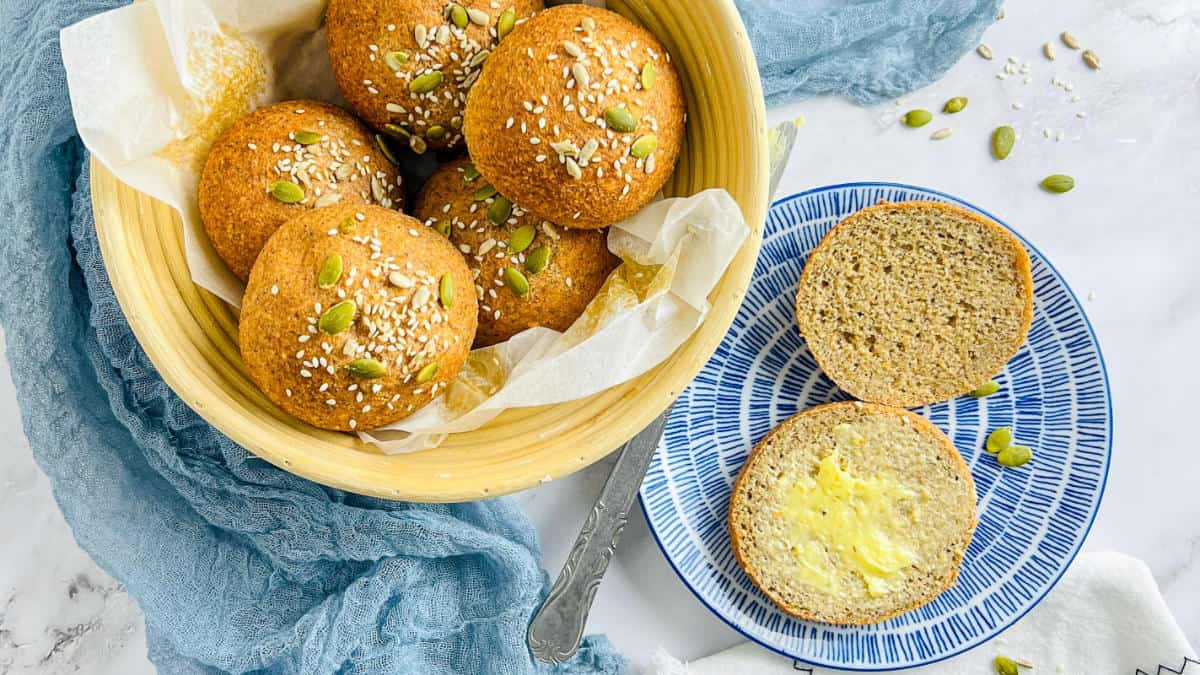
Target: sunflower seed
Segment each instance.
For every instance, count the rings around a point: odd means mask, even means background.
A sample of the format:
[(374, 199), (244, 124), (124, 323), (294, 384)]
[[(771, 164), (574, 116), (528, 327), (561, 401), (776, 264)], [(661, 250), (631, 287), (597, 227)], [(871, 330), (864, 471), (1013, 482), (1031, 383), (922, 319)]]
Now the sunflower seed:
[(470, 8), (466, 11), (471, 22), (480, 25), (487, 25), (490, 21), (489, 14), (477, 8)]

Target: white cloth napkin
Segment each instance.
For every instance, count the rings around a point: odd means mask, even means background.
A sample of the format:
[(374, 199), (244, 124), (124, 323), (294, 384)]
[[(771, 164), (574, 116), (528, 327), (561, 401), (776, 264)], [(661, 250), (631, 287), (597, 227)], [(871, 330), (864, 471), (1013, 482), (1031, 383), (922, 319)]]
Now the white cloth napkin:
[[(1146, 564), (1124, 554), (1104, 552), (1080, 555), (1044, 601), (999, 637), (953, 658), (921, 668), (890, 672), (912, 675), (954, 675), (995, 673), (991, 662), (998, 654), (1035, 665), (1033, 670), (1022, 669), (1023, 675), (1053, 674), (1140, 675), (1200, 675), (1200, 660), (1169, 611)], [(655, 672), (659, 675), (830, 675), (842, 671), (810, 666), (784, 658), (749, 642), (685, 665), (662, 651), (655, 659)]]

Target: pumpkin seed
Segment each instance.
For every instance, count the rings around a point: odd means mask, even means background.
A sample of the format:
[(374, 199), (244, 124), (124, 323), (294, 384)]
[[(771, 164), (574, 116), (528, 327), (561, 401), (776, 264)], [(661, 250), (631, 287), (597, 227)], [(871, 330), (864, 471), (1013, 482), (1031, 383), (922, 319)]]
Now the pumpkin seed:
[(335, 254), (326, 258), (321, 267), (318, 274), (318, 287), (322, 289), (328, 289), (334, 287), (340, 279), (343, 269), (343, 261), (340, 255)]
[(965, 97), (955, 97), (948, 100), (944, 105), (943, 112), (951, 114), (961, 112), (966, 106), (969, 100)]
[(438, 220), (434, 225), (434, 229), (443, 236), (449, 238), (451, 230), (451, 225), (450, 221), (442, 220)]
[(531, 274), (536, 274), (542, 271), (548, 266), (551, 252), (548, 246), (543, 245), (538, 247), (533, 250), (526, 256), (525, 269)]
[(988, 382), (969, 393), (976, 398), (983, 398), (994, 394), (998, 391), (1000, 387), (999, 383), (993, 380)]
[(341, 234), (348, 234), (352, 233), (356, 230), (357, 226), (355, 219), (351, 217), (348, 217), (339, 223), (338, 229)]
[(1102, 67), (1099, 59), (1095, 52), (1089, 49), (1084, 51), (1082, 54), (1082, 59), (1088, 67), (1098, 70)]
[(643, 158), (651, 154), (657, 148), (657, 137), (653, 134), (646, 134), (641, 136), (631, 145), (629, 154), (636, 158)]
[(504, 283), (514, 294), (520, 297), (528, 294), (529, 290), (528, 279), (518, 270), (511, 267), (506, 267), (503, 273)]
[(1068, 31), (1063, 31), (1060, 36), (1060, 38), (1064, 45), (1074, 50), (1079, 50), (1080, 45), (1076, 37)]
[(318, 322), (318, 329), (328, 334), (336, 334), (348, 328), (353, 321), (357, 311), (356, 303), (351, 300), (344, 300), (327, 309), (321, 316)]
[(642, 66), (640, 77), (640, 82), (643, 90), (649, 91), (652, 90), (656, 80), (656, 68), (653, 62), (649, 61)]
[(1011, 445), (1013, 435), (1011, 427), (999, 427), (992, 431), (987, 438), (985, 448), (989, 453), (996, 454)]
[(399, 164), (398, 160), (386, 139), (382, 134), (376, 134), (375, 137), (377, 147), (387, 160), (393, 164)]
[(459, 28), (462, 29), (466, 28), (469, 23), (469, 17), (466, 9), (458, 4), (453, 4), (450, 8), (449, 16), (453, 24)]
[(996, 656), (994, 662), (994, 666), (995, 670), (998, 675), (1018, 675), (1018, 668), (1015, 662), (1008, 658), (1003, 656)]
[(921, 109), (915, 109), (907, 112), (901, 117), (901, 121), (907, 126), (914, 128), (923, 126), (931, 121), (932, 115), (929, 111)]
[(537, 231), (535, 227), (531, 225), (524, 225), (515, 229), (510, 236), (508, 244), (508, 251), (511, 253), (520, 253), (526, 250), (534, 240)]
[(409, 84), (409, 89), (411, 93), (422, 94), (427, 93), (432, 91), (442, 84), (443, 80), (443, 75), (441, 71), (437, 70), (433, 70), (414, 78)]
[(1064, 174), (1056, 174), (1048, 176), (1041, 182), (1041, 186), (1048, 191), (1055, 193), (1064, 193), (1072, 190), (1075, 186), (1075, 182), (1072, 177)]
[(443, 307), (448, 308), (453, 305), (455, 295), (454, 284), (451, 274), (446, 273), (442, 275), (439, 284), (439, 298)]
[(410, 132), (405, 128), (399, 125), (391, 123), (385, 123), (382, 129), (390, 137), (398, 139), (405, 140), (411, 136)]
[(377, 360), (369, 358), (359, 358), (348, 363), (345, 367), (347, 371), (351, 376), (362, 379), (377, 379), (385, 376), (387, 372), (386, 367)]
[(981, 43), (977, 48), (976, 51), (982, 58), (989, 60), (993, 60), (993, 53), (989, 46)]
[(293, 139), (298, 143), (305, 146), (317, 143), (321, 140), (322, 135), (316, 132), (307, 130), (304, 130), (293, 133)]
[(474, 191), (473, 195), (474, 201), (482, 201), (497, 194), (496, 188), (491, 183), (487, 183)]
[(998, 160), (1003, 160), (1008, 157), (1015, 145), (1016, 139), (1015, 130), (1010, 126), (1005, 125), (999, 127), (994, 130), (991, 141), (993, 155)]
[(498, 225), (503, 224), (508, 220), (512, 212), (512, 202), (502, 195), (497, 194), (488, 209), (487, 214), (489, 220), (493, 223)]
[(423, 367), (418, 373), (416, 377), (416, 382), (419, 384), (423, 384), (428, 382), (436, 376), (439, 367), (437, 361), (434, 361)]
[(489, 24), (490, 16), (485, 12), (477, 8), (470, 8), (466, 10), (471, 22), (481, 26)]
[(447, 134), (446, 129), (440, 125), (433, 125), (426, 130), (425, 137), (429, 140), (437, 141), (443, 139)]
[(498, 40), (502, 40), (512, 31), (515, 26), (516, 20), (515, 11), (510, 8), (502, 12), (499, 17), (497, 24), (497, 34)]
[(305, 193), (301, 187), (289, 181), (275, 181), (270, 186), (270, 193), (277, 200), (286, 204), (292, 204), (302, 201), (305, 197)]
[(479, 178), (481, 174), (473, 164), (468, 164), (464, 169), (463, 174), (464, 182), (470, 183)]
[(638, 123), (638, 119), (627, 109), (619, 106), (613, 106), (606, 109), (602, 115), (608, 127), (618, 132), (626, 133), (634, 131), (637, 127)]
[(384, 54), (384, 62), (391, 70), (396, 71), (401, 70), (408, 60), (410, 55), (405, 51), (391, 51)]
[(1030, 461), (1032, 457), (1032, 449), (1026, 446), (1016, 445), (1011, 445), (1001, 450), (997, 455), (997, 460), (999, 464), (1008, 467), (1018, 467), (1023, 465)]

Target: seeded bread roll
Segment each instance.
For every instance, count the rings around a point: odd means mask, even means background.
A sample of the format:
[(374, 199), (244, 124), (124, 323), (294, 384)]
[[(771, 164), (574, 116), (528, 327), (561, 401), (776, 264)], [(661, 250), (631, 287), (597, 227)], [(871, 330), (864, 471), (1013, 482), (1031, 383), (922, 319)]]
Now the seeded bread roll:
[(477, 168), (498, 190), (540, 217), (571, 228), (600, 228), (620, 221), (641, 209), (660, 190), (673, 170), (683, 141), (685, 104), (681, 83), (665, 49), (652, 34), (615, 13), (577, 3), (545, 10), (519, 28), (494, 51), (467, 101), (465, 135)]
[(473, 274), (477, 272), (475, 289), (480, 298), (479, 325), (474, 346), (483, 347), (502, 342), (523, 330), (539, 325), (564, 332), (585, 310), (620, 260), (607, 249), (607, 230), (574, 230), (558, 227), (527, 212), (496, 192), (477, 172), (467, 157), (439, 168), (425, 184), (417, 198), (414, 216), (445, 234), (462, 251)]
[(419, 155), (427, 150), (461, 146), (463, 113), (467, 95), (491, 49), (519, 23), (543, 7), (541, 0), (461, 0), (457, 4), (440, 0), (330, 0), (326, 13), (327, 44), (334, 75), (344, 96), (356, 113), (376, 128), (409, 145)]
[(1000, 226), (965, 209), (933, 202), (882, 203), (853, 214), (834, 227), (811, 254), (801, 276), (796, 302), (796, 314), (801, 334), (823, 371), (842, 389), (858, 399), (900, 406), (916, 406), (949, 399), (976, 389), (1000, 371), (1024, 341), (1032, 320), (1033, 287), (1030, 258), (1018, 239)]
[(252, 271), (243, 301), (239, 329), (240, 350), (250, 376), (267, 397), (290, 414), (317, 427), (335, 430), (366, 430), (401, 420), (443, 393), (465, 362), (476, 328), (477, 307), (470, 273), (461, 256), (444, 238), (409, 216), (383, 208), (340, 205), (302, 213), (282, 226), (268, 242)]
[(404, 198), (400, 175), (377, 146), (370, 129), (339, 107), (314, 101), (287, 101), (261, 108), (236, 121), (213, 145), (202, 172), (198, 192), (200, 216), (213, 248), (240, 280), (245, 281), (263, 245), (282, 223), (305, 210), (337, 204), (351, 205), (376, 204), (391, 208), (402, 209)]
[(927, 603), (952, 586), (976, 525), (974, 484), (966, 464), (943, 432), (922, 418), (903, 409), (855, 402), (822, 405), (802, 412), (783, 422), (758, 444), (741, 471), (734, 486), (729, 515), (733, 552), (750, 579), (782, 610), (801, 619), (840, 624), (877, 623)]

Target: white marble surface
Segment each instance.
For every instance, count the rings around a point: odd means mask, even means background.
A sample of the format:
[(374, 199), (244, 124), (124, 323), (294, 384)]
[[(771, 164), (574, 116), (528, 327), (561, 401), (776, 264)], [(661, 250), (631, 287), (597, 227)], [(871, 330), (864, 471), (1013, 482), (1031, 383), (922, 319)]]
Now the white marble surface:
[[(862, 109), (837, 100), (811, 101), (771, 111), (774, 121), (806, 117), (780, 196), (824, 184), (861, 180), (894, 180), (944, 190), (994, 212), (1036, 244), (1084, 299), (1107, 359), (1115, 406), (1114, 460), (1106, 497), (1086, 548), (1120, 550), (1146, 559), (1190, 641), (1200, 646), (1200, 460), (1192, 427), (1200, 370), (1195, 347), (1200, 338), (1200, 1), (1013, 0), (985, 38), (997, 56), (991, 63), (969, 54), (939, 83), (905, 98), (904, 104)], [(54, 505), (47, 482), (30, 459), (6, 370), (0, 378), (0, 437), (12, 440), (0, 457), (0, 673), (137, 673), (150, 672), (137, 606), (77, 548)], [(604, 632), (638, 664), (645, 664), (658, 646), (690, 659), (733, 645), (740, 639), (691, 597), (662, 558), (639, 512), (634, 514), (594, 608), (589, 632)], [(556, 572), (606, 474), (606, 464), (520, 496), (539, 526), (549, 570)], [(942, 116), (920, 131), (897, 126), (894, 118), (912, 106), (938, 110), (945, 98), (969, 96), (968, 110), (956, 116)], [(999, 164), (988, 157), (988, 133), (1007, 122), (1022, 135), (1010, 159)], [(1102, 57), (1103, 71), (1092, 72), (1054, 37), (1067, 27)], [(1036, 187), (1043, 175), (1062, 172), (1075, 176), (1079, 186), (1068, 195), (1048, 195)], [(1030, 85), (1018, 75), (995, 79), (1009, 54), (1032, 64)], [(1046, 62), (1039, 50), (1044, 41), (1056, 41), (1059, 59)], [(946, 125), (955, 131), (946, 141), (931, 141), (928, 134)], [(1049, 83), (1055, 75), (1075, 85), (1071, 93)], [(1062, 142), (1043, 138), (1045, 128), (1065, 131)]]

